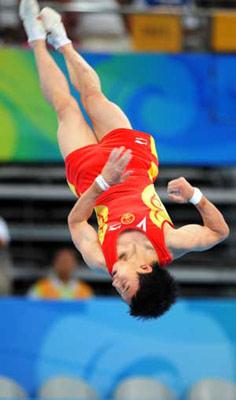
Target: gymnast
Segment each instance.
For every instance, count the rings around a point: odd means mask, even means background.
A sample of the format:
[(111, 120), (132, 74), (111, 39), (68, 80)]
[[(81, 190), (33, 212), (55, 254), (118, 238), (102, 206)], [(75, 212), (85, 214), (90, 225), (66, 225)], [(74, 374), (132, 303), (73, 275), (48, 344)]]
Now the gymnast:
[[(166, 268), (172, 261), (190, 252), (207, 250), (224, 240), (229, 234), (229, 228), (221, 213), (202, 193), (199, 189), (194, 187), (183, 177), (170, 181), (167, 189), (169, 199), (178, 203), (192, 203), (201, 215), (202, 225), (190, 224), (175, 228), (164, 206), (155, 190), (154, 183), (158, 174), (158, 159), (154, 139), (150, 134), (135, 130), (122, 110), (115, 104), (108, 100), (102, 91), (98, 75), (74, 48), (66, 32), (59, 14), (51, 8), (44, 8), (41, 12), (37, 0), (20, 0), (20, 15), (36, 60), (42, 91), (45, 98), (53, 107), (58, 117), (58, 143), (64, 159), (68, 184), (78, 198), (68, 217), (69, 227), (73, 241), (88, 267), (106, 270), (111, 276), (113, 285), (121, 297), (129, 306), (131, 315), (144, 319), (159, 317), (177, 300), (177, 283)], [(84, 108), (92, 123), (92, 128), (88, 125), (75, 99), (71, 96), (67, 80), (47, 50), (47, 42), (64, 55), (72, 83), (79, 93)], [(95, 208), (98, 222), (98, 232), (87, 222)]]

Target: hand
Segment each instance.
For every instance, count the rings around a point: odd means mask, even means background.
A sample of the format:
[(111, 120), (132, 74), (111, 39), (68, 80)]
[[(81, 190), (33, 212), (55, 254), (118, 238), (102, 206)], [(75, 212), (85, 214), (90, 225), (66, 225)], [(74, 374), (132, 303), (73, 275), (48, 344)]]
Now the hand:
[(131, 175), (133, 171), (129, 170), (129, 171), (124, 172), (126, 168), (132, 157), (132, 153), (130, 149), (126, 150), (124, 146), (123, 146), (119, 148), (114, 148), (111, 153), (108, 160), (103, 169), (101, 173), (103, 177), (110, 186), (121, 183), (125, 180)]
[(168, 189), (167, 187), (168, 197), (169, 199), (178, 203), (186, 203), (190, 200), (194, 193), (194, 188), (185, 178), (181, 177), (173, 180), (168, 183)]

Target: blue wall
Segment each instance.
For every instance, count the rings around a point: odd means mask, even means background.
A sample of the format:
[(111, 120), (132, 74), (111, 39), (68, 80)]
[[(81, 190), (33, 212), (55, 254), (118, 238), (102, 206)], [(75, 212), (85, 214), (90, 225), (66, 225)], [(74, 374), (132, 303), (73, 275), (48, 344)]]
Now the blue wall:
[(95, 67), (102, 79), (104, 89), (108, 96), (122, 107), (128, 115), (134, 128), (152, 133), (155, 138), (161, 162), (176, 164), (236, 164), (236, 56), (185, 54), (171, 55), (149, 54), (115, 55), (96, 55), (86, 55), (87, 60)]
[(236, 382), (236, 301), (224, 300), (202, 300), (180, 301), (165, 315), (157, 320), (146, 322), (137, 321), (127, 315), (127, 306), (117, 299), (100, 298), (87, 301), (63, 303), (8, 299), (0, 301), (1, 328), (0, 333), (0, 375), (6, 375), (16, 380), (32, 395), (39, 386), (48, 378), (60, 374), (81, 377), (88, 381), (104, 399), (108, 398), (117, 383), (125, 377), (140, 374), (154, 377), (170, 387), (180, 397), (186, 389), (203, 377), (225, 378)]
[[(236, 165), (236, 55), (184, 54), (84, 54), (85, 58), (95, 67), (102, 81), (102, 87), (111, 100), (119, 104), (129, 117), (134, 128), (149, 132), (155, 137), (161, 163), (173, 164), (214, 165), (228, 164)], [(37, 73), (32, 51), (0, 47), (0, 117), (0, 160), (9, 162), (22, 161), (62, 161), (56, 138), (57, 123), (55, 112), (46, 102), (40, 92)], [(64, 72), (66, 68), (61, 55), (54, 52), (53, 55)], [(27, 86), (28, 96), (22, 94)], [(18, 65), (18, 75), (15, 74), (15, 65)]]

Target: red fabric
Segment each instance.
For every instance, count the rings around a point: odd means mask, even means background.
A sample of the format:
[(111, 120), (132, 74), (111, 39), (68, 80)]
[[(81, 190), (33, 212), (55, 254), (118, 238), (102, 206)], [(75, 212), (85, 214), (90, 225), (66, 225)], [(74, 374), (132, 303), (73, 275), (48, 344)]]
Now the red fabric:
[[(150, 147), (150, 135), (145, 133), (129, 129), (116, 129), (104, 136), (100, 143), (88, 145), (74, 151), (67, 156), (65, 160), (67, 182), (74, 186), (78, 195), (82, 194), (92, 183), (98, 174), (100, 174), (113, 148), (123, 146), (132, 149), (133, 157), (127, 169), (137, 170), (135, 182), (137, 178), (142, 179), (142, 175), (146, 177), (151, 161), (157, 164), (157, 159), (151, 154)], [(109, 194), (114, 191), (115, 193), (122, 188), (127, 186), (127, 181), (122, 184), (110, 189)], [(142, 145), (135, 143), (135, 139), (140, 137), (147, 145)]]
[(85, 191), (92, 183), (96, 177), (101, 171), (114, 147), (124, 146), (128, 149), (132, 149), (133, 156), (127, 168), (133, 170), (133, 174), (123, 183), (112, 187), (107, 191), (100, 195), (97, 200), (95, 210), (97, 215), (99, 227), (99, 237), (106, 262), (108, 270), (111, 273), (113, 265), (117, 261), (116, 244), (117, 239), (120, 232), (127, 229), (136, 229), (142, 231), (152, 243), (157, 253), (160, 266), (164, 266), (173, 261), (165, 245), (163, 233), (163, 226), (164, 222), (172, 223), (164, 207), (156, 193), (153, 184), (157, 176), (158, 166), (158, 161), (154, 149), (154, 140), (149, 134), (142, 132), (129, 129), (116, 129), (105, 135), (99, 144), (89, 145), (75, 151), (68, 155), (65, 161), (66, 165), (67, 182), (75, 188), (75, 192), (79, 195)]

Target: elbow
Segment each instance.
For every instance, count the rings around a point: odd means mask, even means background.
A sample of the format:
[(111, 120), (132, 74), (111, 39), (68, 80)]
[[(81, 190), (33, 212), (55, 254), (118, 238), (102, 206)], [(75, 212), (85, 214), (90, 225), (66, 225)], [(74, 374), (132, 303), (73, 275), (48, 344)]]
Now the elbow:
[(86, 220), (79, 218), (78, 214), (76, 213), (72, 210), (68, 216), (67, 220), (68, 224), (70, 230), (74, 228), (73, 227), (77, 226), (79, 224), (86, 222)]
[(228, 225), (226, 223), (223, 229), (222, 229), (220, 237), (221, 241), (225, 240), (226, 239), (227, 239), (230, 234), (230, 230)]
[(225, 240), (230, 234), (230, 229), (228, 225), (226, 227)]
[(69, 228), (74, 226), (74, 225), (76, 222), (75, 216), (73, 212), (69, 212), (71, 213), (69, 214), (67, 220)]

